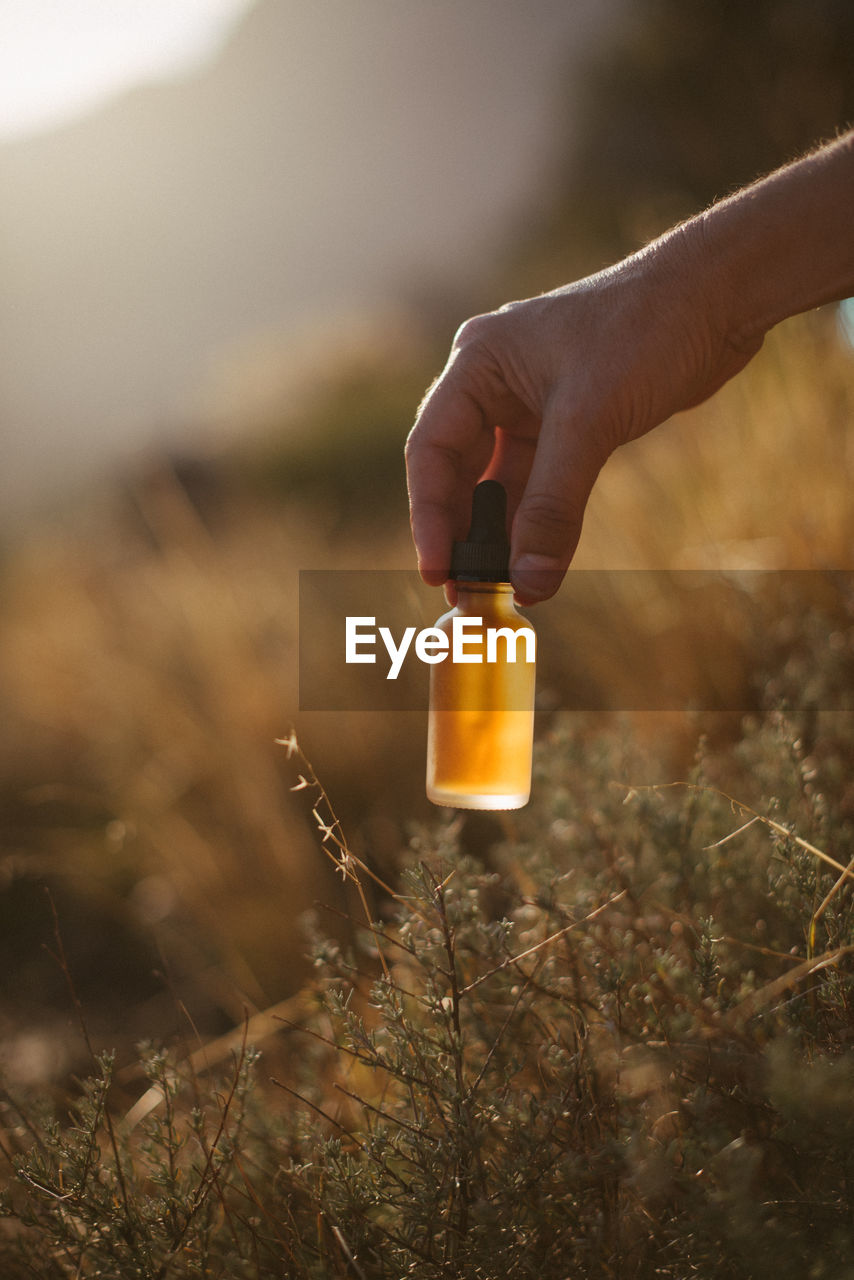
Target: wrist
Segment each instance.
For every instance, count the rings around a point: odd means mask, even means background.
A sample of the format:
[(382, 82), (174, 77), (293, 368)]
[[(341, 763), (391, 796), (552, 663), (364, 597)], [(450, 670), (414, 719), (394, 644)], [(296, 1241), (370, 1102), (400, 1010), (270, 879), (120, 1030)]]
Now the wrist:
[(735, 347), (755, 346), (781, 319), (854, 294), (854, 233), (850, 217), (854, 202), (854, 131), (830, 146), (786, 167), (705, 211), (684, 227), (702, 245), (704, 277), (710, 293), (717, 301), (726, 340)]

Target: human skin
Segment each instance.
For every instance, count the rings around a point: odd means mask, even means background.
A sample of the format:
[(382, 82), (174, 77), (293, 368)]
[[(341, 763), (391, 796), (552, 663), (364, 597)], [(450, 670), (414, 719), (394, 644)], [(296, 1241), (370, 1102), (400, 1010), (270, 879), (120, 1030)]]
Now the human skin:
[(446, 582), (453, 538), (464, 538), (475, 484), (484, 476), (499, 480), (507, 488), (511, 527), (511, 575), (518, 601), (527, 605), (554, 595), (577, 547), (587, 500), (602, 466), (617, 447), (639, 437), (678, 412), (702, 402), (740, 371), (760, 349), (766, 333), (784, 318), (854, 294), (854, 134), (854, 130), (712, 206), (612, 267), (582, 280), (468, 320), (457, 332), (446, 367), (425, 396), (405, 448), (412, 529), (422, 578), (434, 586)]

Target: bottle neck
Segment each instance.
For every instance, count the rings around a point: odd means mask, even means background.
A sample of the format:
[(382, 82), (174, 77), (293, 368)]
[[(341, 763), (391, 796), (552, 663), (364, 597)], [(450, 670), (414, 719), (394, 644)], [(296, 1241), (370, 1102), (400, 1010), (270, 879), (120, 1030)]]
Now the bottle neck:
[(456, 584), (457, 598), (457, 608), (465, 612), (477, 612), (486, 608), (510, 610), (514, 608), (514, 590), (512, 584), (508, 582), (467, 582), (458, 580)]

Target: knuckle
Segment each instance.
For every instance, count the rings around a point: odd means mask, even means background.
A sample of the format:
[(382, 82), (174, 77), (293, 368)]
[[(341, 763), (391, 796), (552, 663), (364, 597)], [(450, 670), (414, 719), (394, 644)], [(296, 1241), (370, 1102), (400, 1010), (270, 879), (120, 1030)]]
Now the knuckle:
[(491, 316), (487, 314), (473, 316), (461, 324), (454, 337), (453, 346), (454, 350), (462, 350), (474, 345), (478, 345), (484, 341), (486, 335), (491, 329)]
[(457, 370), (481, 366), (490, 366), (495, 363), (495, 353), (503, 350), (503, 334), (504, 326), (501, 317), (495, 313), (487, 313), (472, 317), (464, 322), (457, 331), (452, 346), (452, 365)]

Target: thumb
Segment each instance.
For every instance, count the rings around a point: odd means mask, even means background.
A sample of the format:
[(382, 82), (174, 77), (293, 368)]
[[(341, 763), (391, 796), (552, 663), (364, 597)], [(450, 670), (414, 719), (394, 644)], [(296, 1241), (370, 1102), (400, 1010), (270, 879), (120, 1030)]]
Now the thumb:
[(543, 422), (538, 445), (526, 487), (514, 518), (511, 542), (511, 576), (518, 600), (528, 604), (549, 598), (557, 591), (578, 544), (587, 501), (605, 458), (597, 447), (588, 426), (583, 434), (564, 419), (559, 421), (551, 414)]

